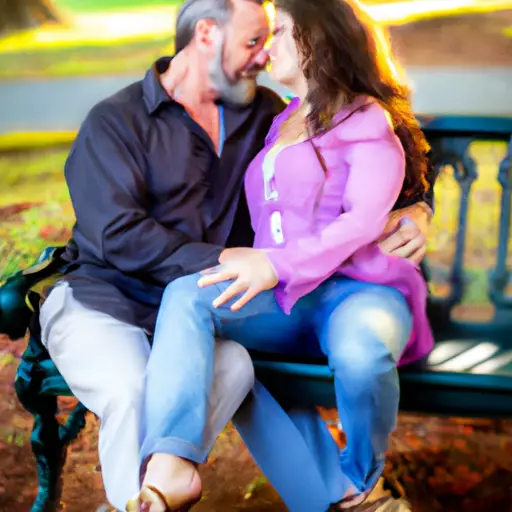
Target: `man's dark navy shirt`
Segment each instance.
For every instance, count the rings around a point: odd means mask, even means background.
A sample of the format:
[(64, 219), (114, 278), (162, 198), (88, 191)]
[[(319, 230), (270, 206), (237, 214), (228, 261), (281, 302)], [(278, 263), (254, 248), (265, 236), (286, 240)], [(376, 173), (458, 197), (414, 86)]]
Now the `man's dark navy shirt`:
[[(163, 58), (156, 62), (143, 79), (127, 87), (94, 107), (82, 125), (65, 166), (65, 174), (76, 216), (73, 238), (68, 245), (65, 258), (71, 263), (66, 278), (72, 287), (75, 298), (85, 305), (152, 332), (157, 308), (165, 286), (176, 278), (215, 266), (224, 247), (251, 245), (254, 237), (243, 190), (243, 176), (250, 162), (262, 148), (273, 119), (284, 107), (283, 101), (271, 90), (259, 86), (254, 102), (245, 108), (224, 104), (225, 140), (221, 157), (217, 155), (210, 137), (187, 113), (181, 105), (171, 99), (162, 87), (158, 75), (168, 69), (171, 58)], [(403, 207), (418, 200), (401, 198), (397, 206)]]
[(221, 250), (227, 246), (251, 246), (253, 237), (243, 186), (243, 176), (250, 162), (262, 148), (273, 119), (284, 107), (283, 101), (271, 90), (259, 87), (253, 104), (243, 108), (224, 104), (225, 141), (220, 159), (209, 136), (186, 112), (182, 106), (171, 99), (162, 87), (158, 75), (168, 68), (171, 58), (162, 58), (148, 71), (144, 79), (131, 85), (95, 106), (84, 121), (65, 165), (65, 175), (76, 217), (72, 243), (68, 244), (66, 258), (73, 263), (67, 277), (76, 298), (86, 305), (151, 331), (154, 321), (154, 313), (166, 285), (176, 278), (217, 265)]

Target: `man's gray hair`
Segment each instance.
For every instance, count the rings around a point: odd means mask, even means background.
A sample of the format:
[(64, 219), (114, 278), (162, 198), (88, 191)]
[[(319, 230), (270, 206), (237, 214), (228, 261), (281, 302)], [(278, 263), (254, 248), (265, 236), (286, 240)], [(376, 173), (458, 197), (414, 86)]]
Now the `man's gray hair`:
[(210, 19), (222, 25), (228, 21), (231, 13), (232, 4), (232, 0), (187, 0), (182, 5), (179, 10), (176, 22), (175, 41), (175, 52), (177, 53), (182, 50), (192, 41), (197, 23), (202, 19)]
[[(175, 41), (175, 54), (182, 50), (192, 41), (197, 23), (202, 19), (209, 19), (215, 21), (221, 26), (229, 20), (232, 8), (232, 0), (186, 0), (182, 5), (179, 10), (176, 22)], [(262, 5), (265, 0), (249, 0)]]

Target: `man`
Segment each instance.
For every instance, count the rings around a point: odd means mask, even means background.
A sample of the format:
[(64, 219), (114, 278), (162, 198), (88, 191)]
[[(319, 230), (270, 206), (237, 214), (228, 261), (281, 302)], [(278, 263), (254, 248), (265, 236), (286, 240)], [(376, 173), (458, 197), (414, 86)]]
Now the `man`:
[[(253, 236), (242, 188), (244, 170), (262, 146), (273, 117), (285, 106), (275, 93), (256, 85), (256, 76), (269, 63), (265, 45), (271, 31), (262, 0), (188, 0), (181, 8), (176, 25), (176, 57), (158, 60), (142, 81), (133, 84), (95, 106), (84, 121), (65, 166), (65, 174), (76, 216), (73, 241), (68, 244), (66, 258), (69, 263), (65, 277), (52, 289), (41, 310), (42, 341), (75, 396), (101, 419), (99, 450), (105, 488), (110, 502), (121, 510), (139, 488), (139, 457), (140, 419), (146, 364), (150, 349), (149, 341), (163, 289), (173, 279), (216, 265), (225, 247), (251, 246)], [(253, 368), (247, 353), (235, 343), (219, 343), (216, 355), (214, 388), (210, 405), (209, 442), (213, 442), (253, 385)], [(385, 249), (420, 259), (424, 246), (423, 228), (428, 220), (421, 207), (407, 211), (422, 229), (412, 224), (385, 241)], [(193, 41), (196, 50), (184, 52)]]

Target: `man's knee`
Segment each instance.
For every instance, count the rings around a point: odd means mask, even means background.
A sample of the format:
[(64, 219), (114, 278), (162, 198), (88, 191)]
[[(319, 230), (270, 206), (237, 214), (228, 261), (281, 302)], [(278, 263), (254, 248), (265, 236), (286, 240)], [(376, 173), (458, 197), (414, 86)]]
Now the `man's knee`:
[(40, 308), (39, 316), (39, 320), (41, 331), (41, 340), (44, 346), (48, 349), (48, 342), (51, 336), (52, 329), (58, 320), (62, 317), (65, 310), (69, 285), (65, 283), (58, 284), (52, 289)]
[(54, 288), (43, 305), (40, 318), (43, 341), (52, 360), (73, 393), (90, 410), (102, 418), (114, 411), (140, 410), (144, 392), (146, 363), (149, 355), (149, 344), (146, 336), (142, 330), (134, 326), (119, 321), (108, 315), (85, 307), (73, 298), (72, 291), (68, 284), (64, 283)]
[(224, 380), (224, 386), (228, 387), (233, 391), (245, 396), (253, 388), (255, 380), (255, 375), (253, 363), (247, 350), (241, 344), (231, 341), (219, 341), (216, 343), (215, 356), (215, 378)]
[(132, 415), (138, 419), (142, 411), (145, 389), (145, 376), (143, 375), (127, 375), (112, 385), (104, 388), (101, 393), (102, 397), (103, 407), (100, 406), (100, 410), (94, 412), (103, 420), (112, 415), (128, 416)]

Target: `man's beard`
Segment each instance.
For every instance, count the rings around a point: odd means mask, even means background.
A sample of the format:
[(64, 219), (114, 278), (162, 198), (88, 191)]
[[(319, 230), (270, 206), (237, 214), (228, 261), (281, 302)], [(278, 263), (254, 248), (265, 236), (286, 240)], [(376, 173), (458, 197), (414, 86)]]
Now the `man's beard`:
[(214, 89), (218, 92), (222, 100), (237, 105), (243, 106), (247, 105), (253, 101), (256, 92), (257, 84), (255, 77), (243, 77), (233, 82), (227, 75), (224, 70), (223, 63), (223, 53), (224, 42), (222, 38), (217, 45), (216, 57), (211, 62), (209, 69), (209, 77)]

